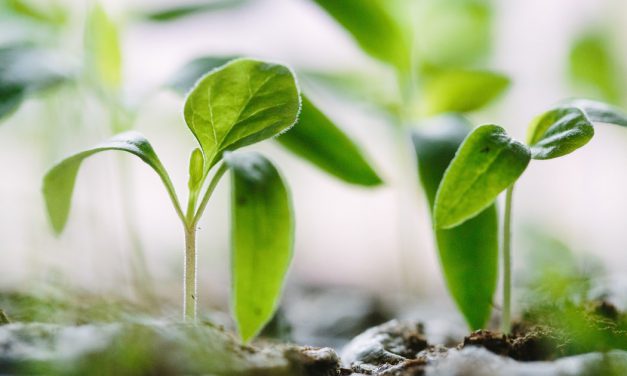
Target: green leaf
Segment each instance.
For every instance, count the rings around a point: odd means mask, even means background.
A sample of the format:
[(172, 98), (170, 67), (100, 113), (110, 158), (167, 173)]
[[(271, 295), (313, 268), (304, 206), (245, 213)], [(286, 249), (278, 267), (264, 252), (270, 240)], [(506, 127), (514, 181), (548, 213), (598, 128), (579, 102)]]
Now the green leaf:
[(436, 229), (448, 229), (456, 226), (477, 215), (493, 203), (499, 194), (514, 183), (526, 168), (530, 160), (530, 151), (525, 145), (514, 140), (508, 136), (503, 128), (495, 125), (484, 125), (477, 128), (465, 139), (445, 173), (436, 195), (434, 210), (434, 224)]
[(247, 59), (238, 59), (211, 72), (199, 80), (187, 97), (184, 109), (185, 121), (197, 139), (205, 157), (205, 173), (221, 158), (224, 151), (232, 150), (270, 138), (288, 130), (296, 122), (300, 108), (300, 97), (298, 87), (291, 70), (282, 65)]
[(627, 126), (627, 114), (619, 108), (602, 102), (584, 99), (575, 99), (564, 102), (564, 104), (569, 106), (576, 107), (582, 110), (591, 121), (617, 125), (622, 126)]
[(191, 60), (176, 72), (166, 85), (168, 87), (179, 93), (185, 94), (192, 89), (198, 80), (209, 72), (237, 58), (234, 56), (209, 56), (207, 57), (201, 57)]
[[(498, 223), (496, 205), (492, 204), (475, 217), (456, 227), (446, 230), (435, 230), (435, 234), (440, 261), (448, 289), (453, 298), (472, 330), (484, 328), (492, 309), (492, 300), (497, 285), (498, 263)], [(429, 124), (413, 132), (412, 137), (418, 162), (420, 180), (432, 209), (434, 204), (437, 189), (446, 170), (459, 146), (471, 129), (470, 122), (458, 115), (445, 115), (428, 121)]]
[(109, 89), (116, 89), (121, 85), (122, 77), (122, 56), (118, 29), (115, 23), (109, 17), (105, 11), (100, 5), (96, 5), (91, 10), (86, 21), (85, 38), (85, 44), (87, 64), (98, 83)]
[[(102, 143), (71, 156), (52, 167), (45, 176), (43, 182), (43, 193), (47, 209), (53, 228), (57, 234), (62, 232), (67, 221), (71, 204), (71, 200), (77, 174), (83, 160), (99, 152), (111, 150), (119, 150), (133, 154), (140, 158), (152, 168), (158, 174), (165, 185), (172, 199), (175, 200), (174, 189), (167, 173), (147, 139), (137, 132), (129, 131), (118, 135)], [(181, 212), (176, 201), (175, 206), (178, 212)]]
[(307, 97), (303, 96), (301, 112), (297, 126), (279, 137), (277, 141), (293, 153), (306, 159), (323, 170), (349, 183), (367, 186), (373, 186), (381, 184), (382, 180), (371, 166), (357, 145), (314, 105)]
[(428, 78), (424, 87), (421, 112), (426, 115), (432, 115), (447, 112), (468, 112), (476, 110), (486, 105), (502, 94), (509, 85), (509, 79), (505, 76), (497, 73), (484, 71), (452, 70), (447, 70)]
[(321, 7), (349, 32), (364, 51), (373, 57), (390, 64), (404, 72), (409, 71), (411, 62), (410, 55), (411, 50), (409, 40), (399, 25), (386, 9), (383, 1), (373, 0), (368, 1), (358, 0), (314, 0)]
[(549, 111), (537, 117), (531, 124), (528, 129), (528, 143), (530, 146), (533, 159), (550, 159), (559, 157), (570, 153), (586, 144), (594, 136), (594, 128), (584, 113), (579, 109), (575, 107), (560, 107)]
[(271, 318), (278, 305), (285, 277), (292, 259), (294, 231), (294, 221), (290, 196), (283, 180), (273, 164), (258, 153), (226, 153), (224, 160), (232, 172), (232, 303), (235, 318), (241, 338), (246, 342), (255, 336)]
[(69, 80), (72, 74), (72, 68), (65, 59), (54, 52), (35, 48), (23, 45), (11, 45), (0, 48), (0, 120), (8, 116), (16, 110), (27, 96), (36, 94), (59, 85)]
[(167, 22), (176, 21), (186, 17), (209, 12), (221, 10), (238, 7), (248, 3), (248, 0), (214, 0), (200, 3), (178, 5), (171, 8), (145, 13), (143, 17), (150, 21), (159, 22)]
[(585, 34), (575, 41), (570, 51), (569, 68), (570, 77), (573, 83), (592, 95), (599, 96), (603, 99), (614, 103), (619, 102), (623, 93), (620, 86), (620, 69), (612, 50), (607, 36), (602, 33), (595, 32)]

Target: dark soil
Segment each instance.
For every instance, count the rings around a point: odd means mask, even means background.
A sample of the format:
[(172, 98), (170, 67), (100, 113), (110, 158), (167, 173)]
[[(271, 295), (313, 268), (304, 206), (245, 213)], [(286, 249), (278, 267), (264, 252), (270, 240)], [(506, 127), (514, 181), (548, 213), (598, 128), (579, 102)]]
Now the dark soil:
[(505, 335), (501, 333), (484, 330), (479, 330), (472, 333), (468, 336), (464, 338), (463, 343), (457, 347), (461, 349), (470, 346), (481, 346), (496, 354), (510, 357), (516, 360), (523, 361), (553, 360), (561, 355), (560, 348), (560, 338), (556, 336), (553, 330), (548, 327), (538, 326), (534, 326), (527, 330), (520, 332), (515, 331), (510, 335)]

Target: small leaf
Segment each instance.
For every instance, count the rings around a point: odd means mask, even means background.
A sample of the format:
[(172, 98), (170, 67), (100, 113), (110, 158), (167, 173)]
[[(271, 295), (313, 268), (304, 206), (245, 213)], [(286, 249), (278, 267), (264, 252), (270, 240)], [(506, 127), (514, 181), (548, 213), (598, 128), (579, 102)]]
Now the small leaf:
[(255, 336), (272, 317), (277, 308), (286, 274), (292, 258), (294, 222), (290, 197), (284, 182), (276, 168), (265, 158), (257, 153), (225, 153), (225, 161), (232, 172), (232, 303), (235, 318), (241, 338), (246, 342)]
[(309, 99), (303, 96), (302, 107), (298, 123), (293, 129), (276, 139), (279, 143), (295, 154), (306, 159), (323, 170), (349, 183), (367, 186), (380, 185), (382, 181), (365, 157), (359, 147), (313, 104)]
[(62, 232), (67, 221), (77, 174), (83, 160), (99, 152), (111, 150), (118, 150), (128, 152), (140, 158), (157, 172), (171, 195), (174, 191), (167, 173), (147, 139), (137, 132), (132, 131), (120, 134), (100, 144), (68, 157), (50, 169), (43, 179), (43, 192), (47, 209), (53, 228), (57, 234)]
[(618, 125), (627, 127), (627, 114), (619, 108), (602, 102), (584, 99), (576, 99), (565, 102), (565, 105), (579, 108), (584, 112), (591, 121), (596, 122)]
[(85, 38), (85, 43), (87, 64), (98, 83), (110, 89), (116, 89), (121, 85), (122, 77), (122, 56), (117, 25), (111, 20), (101, 5), (96, 5), (90, 12), (86, 21)]
[(620, 84), (620, 79), (621, 75), (618, 62), (617, 62), (612, 50), (607, 36), (602, 33), (595, 32), (583, 35), (576, 40), (572, 47), (570, 52), (569, 69), (570, 77), (573, 83), (580, 87), (587, 93), (600, 96), (603, 99), (614, 103), (619, 102), (622, 96)]
[(581, 110), (575, 107), (561, 107), (549, 111), (537, 117), (532, 123), (528, 129), (528, 143), (530, 146), (533, 159), (550, 159), (559, 157), (570, 153), (584, 145), (594, 136), (594, 129), (588, 118)]
[(386, 9), (383, 2), (376, 1), (350, 0), (313, 0), (349, 32), (364, 51), (374, 57), (384, 62), (391, 64), (400, 70), (405, 72), (409, 71), (411, 62), (410, 55), (410, 41), (396, 21)]
[(199, 80), (197, 84), (187, 97), (184, 110), (185, 121), (197, 139), (205, 157), (205, 173), (221, 158), (223, 151), (236, 149), (277, 135), (288, 130), (296, 122), (300, 108), (300, 96), (295, 79), (291, 71), (285, 66), (248, 59), (238, 59), (208, 74)]
[(168, 87), (179, 93), (185, 94), (192, 89), (198, 80), (209, 72), (237, 58), (233, 56), (209, 56), (207, 57), (200, 57), (190, 61), (177, 71), (166, 85)]
[(62, 57), (54, 52), (21, 45), (11, 45), (0, 48), (0, 120), (8, 116), (17, 109), (27, 96), (39, 93), (68, 81), (72, 74), (72, 69), (67, 61)]
[(190, 191), (194, 191), (200, 188), (200, 184), (202, 181), (204, 169), (204, 158), (200, 149), (199, 148), (195, 148), (190, 156), (189, 171), (189, 178), (188, 187)]
[[(498, 223), (496, 205), (493, 204), (475, 217), (456, 227), (446, 230), (434, 230), (441, 264), (448, 289), (453, 298), (472, 330), (484, 328), (492, 309), (492, 301), (497, 285), (498, 263)], [(428, 125), (413, 132), (412, 137), (418, 161), (420, 180), (432, 209), (435, 201), (436, 192), (446, 169), (458, 148), (471, 129), (470, 123), (464, 118), (454, 115), (445, 115), (428, 121)]]
[(526, 168), (530, 160), (530, 151), (526, 146), (514, 140), (508, 136), (503, 128), (495, 125), (484, 125), (475, 129), (463, 142), (445, 173), (436, 195), (434, 210), (434, 224), (436, 229), (446, 229), (454, 227), (477, 215), (493, 203), (499, 194), (514, 183)]
[(505, 76), (497, 73), (482, 71), (453, 70), (438, 73), (428, 79), (424, 87), (424, 92), (422, 106), (422, 112), (426, 115), (432, 115), (447, 112), (468, 112), (476, 110), (486, 105), (502, 94), (509, 85), (509, 79)]

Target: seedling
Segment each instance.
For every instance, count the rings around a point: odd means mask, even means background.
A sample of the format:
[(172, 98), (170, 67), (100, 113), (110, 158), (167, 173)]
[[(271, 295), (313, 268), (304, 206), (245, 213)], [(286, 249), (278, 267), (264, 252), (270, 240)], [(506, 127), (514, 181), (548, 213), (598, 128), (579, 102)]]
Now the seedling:
[(238, 59), (212, 71), (201, 78), (187, 96), (184, 107), (184, 119), (201, 147), (193, 150), (190, 156), (187, 210), (183, 210), (170, 178), (148, 140), (135, 131), (122, 133), (103, 143), (68, 157), (52, 168), (44, 178), (43, 191), (49, 216), (56, 234), (62, 232), (67, 222), (76, 175), (83, 160), (102, 151), (117, 150), (128, 152), (140, 158), (158, 174), (165, 187), (183, 227), (185, 238), (185, 260), (183, 312), (186, 321), (195, 322), (197, 313), (197, 280), (196, 229), (211, 196), (222, 176), (230, 169), (232, 178), (232, 306), (241, 338), (246, 341), (255, 336), (275, 311), (292, 254), (294, 223), (290, 198), (283, 179), (271, 162), (258, 153), (232, 153), (236, 149), (265, 140), (286, 131), (296, 123), (301, 104), (299, 90), (291, 70), (282, 65), (247, 59)]
[[(454, 229), (489, 209), (501, 192), (506, 191), (502, 233), (503, 297), (502, 330), (508, 334), (511, 324), (511, 232), (512, 200), (515, 183), (526, 169), (531, 160), (544, 160), (556, 158), (566, 155), (585, 145), (594, 135), (593, 121), (627, 126), (627, 116), (614, 107), (598, 102), (583, 100), (573, 100), (565, 103), (537, 117), (529, 126), (526, 145), (508, 136), (502, 127), (495, 125), (482, 125), (470, 133), (465, 139), (445, 172), (436, 194), (434, 208), (434, 226), (437, 231)], [(476, 260), (457, 259), (450, 262), (475, 262)], [(494, 259), (484, 259), (479, 261), (495, 265)], [(479, 300), (476, 304), (491, 304)]]

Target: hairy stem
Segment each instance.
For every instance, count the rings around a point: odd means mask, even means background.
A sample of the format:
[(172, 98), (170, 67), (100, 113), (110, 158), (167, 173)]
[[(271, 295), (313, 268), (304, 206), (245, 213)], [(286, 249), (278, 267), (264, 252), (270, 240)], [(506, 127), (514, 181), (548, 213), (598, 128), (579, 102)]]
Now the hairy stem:
[(503, 297), (502, 328), (503, 333), (509, 334), (511, 327), (511, 283), (512, 279), (511, 272), (511, 226), (512, 200), (514, 184), (507, 189), (506, 194), (503, 229)]
[(197, 280), (196, 273), (197, 269), (196, 238), (196, 226), (185, 226), (185, 253), (184, 276), (184, 298), (183, 302), (184, 316), (185, 321), (193, 323), (196, 321), (197, 305)]

